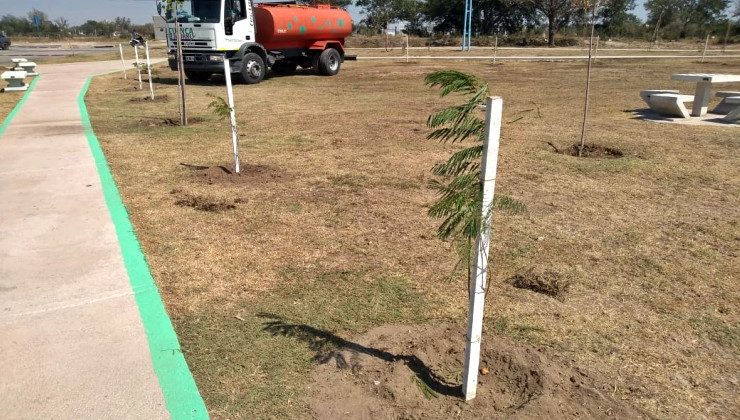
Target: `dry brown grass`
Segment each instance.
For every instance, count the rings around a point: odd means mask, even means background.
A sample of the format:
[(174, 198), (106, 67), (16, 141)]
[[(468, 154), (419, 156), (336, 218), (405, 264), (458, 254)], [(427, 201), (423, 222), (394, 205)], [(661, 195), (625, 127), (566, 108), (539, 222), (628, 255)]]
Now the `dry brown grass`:
[[(16, 105), (25, 92), (0, 92), (0, 123), (2, 123)], [(28, 78), (24, 83), (30, 84), (33, 78)], [(4, 81), (0, 81), (3, 87), (7, 84)], [(0, 67), (0, 73), (6, 70)]]
[[(526, 213), (495, 213), (491, 254), (492, 286), (487, 302), (487, 330), (548, 346), (585, 369), (612, 380), (614, 397), (628, 400), (658, 417), (732, 417), (737, 411), (737, 374), (740, 370), (740, 298), (738, 294), (738, 128), (696, 127), (652, 123), (635, 119), (630, 110), (643, 107), (637, 91), (649, 88), (692, 88), (669, 80), (670, 74), (681, 71), (740, 73), (740, 61), (705, 64), (682, 62), (599, 62), (595, 68), (589, 141), (625, 152), (620, 159), (582, 159), (553, 152), (547, 141), (564, 148), (578, 139), (585, 69), (584, 63), (429, 63), (409, 66), (389, 63), (348, 63), (334, 79), (308, 75), (269, 79), (258, 86), (236, 86), (242, 162), (254, 166), (237, 180), (208, 180), (180, 163), (209, 166), (231, 163), (228, 125), (208, 113), (209, 92), (225, 96), (221, 85), (188, 86), (190, 114), (206, 119), (189, 127), (161, 127), (148, 124), (154, 119), (177, 118), (176, 86), (170, 71), (160, 69), (157, 90), (172, 99), (163, 103), (130, 103), (130, 98), (146, 95), (114, 75), (95, 79), (88, 100), (94, 124), (197, 381), (214, 418), (307, 416), (305, 388), (312, 355), (305, 344), (263, 333), (261, 313), (266, 312), (346, 335), (391, 322), (419, 323), (441, 318), (462, 319), (467, 308), (463, 273), (451, 277), (455, 252), (434, 237), (435, 222), (425, 215), (435, 196), (427, 187), (431, 166), (449, 155), (453, 148), (426, 140), (425, 117), (455, 99), (441, 100), (421, 82), (429, 71), (447, 67), (474, 73), (490, 82), (492, 92), (505, 98), (505, 114), (497, 190), (526, 204)], [(526, 267), (551, 270), (568, 279), (570, 287), (561, 301), (512, 286), (512, 277)], [(227, 212), (213, 213), (177, 205), (172, 190), (239, 205)]]

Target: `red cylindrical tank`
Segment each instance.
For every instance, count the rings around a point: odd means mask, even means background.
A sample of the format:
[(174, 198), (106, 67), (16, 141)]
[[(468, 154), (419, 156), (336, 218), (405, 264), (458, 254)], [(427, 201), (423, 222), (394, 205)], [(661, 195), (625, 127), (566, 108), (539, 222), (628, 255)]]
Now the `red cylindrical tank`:
[(261, 43), (267, 50), (275, 50), (295, 48), (308, 48), (317, 41), (339, 41), (343, 46), (345, 38), (352, 33), (352, 23), (350, 14), (343, 9), (326, 5), (307, 6), (299, 5), (275, 5), (261, 4), (254, 7), (257, 42)]

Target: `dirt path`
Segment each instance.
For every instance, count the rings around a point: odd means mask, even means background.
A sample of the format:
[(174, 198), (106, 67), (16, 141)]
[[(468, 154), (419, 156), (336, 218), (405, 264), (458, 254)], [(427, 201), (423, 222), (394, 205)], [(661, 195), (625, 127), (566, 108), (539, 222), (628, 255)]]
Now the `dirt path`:
[(149, 328), (140, 301), (142, 294), (159, 298), (155, 288), (133, 290), (129, 261), (124, 262), (115, 223), (106, 189), (84, 130), (78, 97), (89, 76), (120, 69), (120, 62), (98, 62), (48, 66), (40, 66), (41, 77), (0, 140), (0, 303), (0, 403), (6, 417), (74, 418), (167, 418), (172, 410), (162, 378), (156, 370), (157, 355), (147, 338)]

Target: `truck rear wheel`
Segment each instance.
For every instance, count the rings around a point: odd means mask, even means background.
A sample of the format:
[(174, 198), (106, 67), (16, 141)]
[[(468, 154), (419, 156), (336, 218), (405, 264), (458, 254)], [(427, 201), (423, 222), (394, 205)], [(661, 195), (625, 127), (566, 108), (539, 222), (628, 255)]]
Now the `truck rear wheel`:
[(261, 82), (265, 77), (267, 69), (263, 60), (257, 53), (248, 53), (244, 55), (242, 62), (242, 69), (239, 78), (242, 83), (251, 84), (256, 84)]
[(339, 72), (341, 65), (341, 57), (339, 53), (336, 49), (332, 48), (328, 48), (320, 54), (318, 61), (318, 68), (319, 74), (324, 75), (331, 76), (335, 75)]
[(190, 81), (197, 83), (201, 83), (209, 81), (210, 77), (211, 77), (211, 73), (188, 70), (185, 70), (184, 72), (187, 79)]

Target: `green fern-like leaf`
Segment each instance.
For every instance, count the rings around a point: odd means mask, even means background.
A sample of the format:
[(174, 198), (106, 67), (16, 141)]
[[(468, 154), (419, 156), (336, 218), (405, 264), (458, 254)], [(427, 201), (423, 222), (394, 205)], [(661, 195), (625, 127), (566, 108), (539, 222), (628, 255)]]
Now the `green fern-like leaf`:
[(214, 98), (209, 104), (208, 107), (219, 119), (219, 120), (223, 120), (229, 117), (231, 109), (226, 101), (223, 97), (218, 96), (208, 93), (207, 96)]

